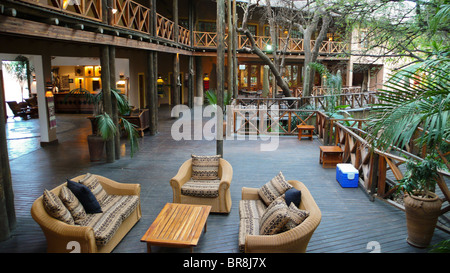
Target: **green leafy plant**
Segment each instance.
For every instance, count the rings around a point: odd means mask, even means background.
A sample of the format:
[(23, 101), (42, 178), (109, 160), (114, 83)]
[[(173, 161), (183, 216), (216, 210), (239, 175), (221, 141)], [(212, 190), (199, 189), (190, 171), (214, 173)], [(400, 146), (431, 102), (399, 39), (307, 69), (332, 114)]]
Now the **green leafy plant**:
[(431, 253), (450, 253), (450, 239), (446, 239), (448, 240), (444, 240), (432, 246), (430, 250), (428, 251)]
[(399, 191), (404, 191), (411, 195), (415, 195), (424, 197), (428, 196), (430, 192), (434, 192), (437, 181), (438, 175), (438, 170), (443, 167), (442, 162), (438, 159), (436, 159), (436, 155), (428, 154), (423, 160), (419, 161), (408, 160), (406, 164), (406, 168), (407, 170), (403, 179), (399, 181), (398, 188)]
[(402, 70), (391, 77), (378, 97), (379, 103), (372, 105), (372, 109), (368, 124), (368, 133), (367, 140), (377, 148), (385, 150), (389, 149), (392, 145), (402, 148), (409, 144), (414, 138), (417, 132), (421, 132), (416, 142), (421, 147), (425, 146), (443, 156), (449, 151), (439, 150), (447, 145), (443, 145), (450, 137), (450, 77), (448, 71), (443, 67), (448, 67), (448, 58), (444, 58), (439, 61), (430, 61), (426, 65)]
[[(206, 99), (209, 104), (212, 105), (216, 106), (217, 104), (217, 95), (215, 90), (209, 89), (205, 94)], [(224, 108), (223, 110), (225, 113), (226, 109), (226, 105), (230, 105), (232, 101), (232, 96), (231, 92), (225, 91), (224, 94), (224, 101), (223, 99)]]
[(72, 95), (79, 95), (84, 96), (87, 102), (94, 104), (94, 109), (93, 114), (95, 118), (95, 122), (94, 123), (97, 130), (95, 130), (96, 134), (102, 137), (106, 141), (113, 139), (114, 136), (119, 136), (122, 129), (127, 136), (130, 147), (130, 156), (132, 157), (139, 148), (138, 139), (139, 135), (136, 126), (122, 116), (129, 114), (131, 108), (128, 101), (125, 96), (122, 95), (119, 90), (111, 89), (111, 94), (114, 98), (117, 105), (119, 121), (117, 127), (111, 116), (106, 113), (103, 108), (103, 92), (101, 91), (96, 94), (93, 94), (87, 90), (82, 88), (72, 89), (66, 96), (65, 99)]

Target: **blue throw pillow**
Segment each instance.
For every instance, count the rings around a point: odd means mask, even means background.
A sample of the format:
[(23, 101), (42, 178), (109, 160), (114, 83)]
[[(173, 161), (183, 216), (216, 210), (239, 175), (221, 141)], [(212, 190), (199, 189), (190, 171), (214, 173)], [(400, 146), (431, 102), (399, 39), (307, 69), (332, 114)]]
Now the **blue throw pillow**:
[(86, 212), (89, 213), (102, 213), (102, 210), (100, 205), (91, 190), (84, 185), (80, 183), (75, 182), (68, 179), (67, 182), (67, 186), (73, 193), (78, 199), (83, 206)]
[(294, 188), (291, 188), (285, 192), (285, 200), (287, 205), (289, 206), (292, 201), (297, 207), (299, 207), (301, 200), (301, 191), (298, 190)]

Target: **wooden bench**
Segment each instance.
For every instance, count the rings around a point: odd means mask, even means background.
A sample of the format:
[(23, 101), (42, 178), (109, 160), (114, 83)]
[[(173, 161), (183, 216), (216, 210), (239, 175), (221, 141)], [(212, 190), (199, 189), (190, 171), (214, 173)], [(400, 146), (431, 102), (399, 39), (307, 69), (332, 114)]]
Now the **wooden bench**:
[[(315, 128), (316, 127), (312, 125), (300, 124), (302, 125), (297, 125), (298, 131), (298, 138), (300, 141), (302, 137), (309, 137), (311, 141), (313, 138), (313, 132)], [(305, 131), (307, 131), (307, 133), (302, 133)]]
[(320, 164), (322, 164), (323, 168), (328, 168), (335, 167), (337, 163), (342, 163), (343, 155), (343, 150), (338, 146), (320, 146)]

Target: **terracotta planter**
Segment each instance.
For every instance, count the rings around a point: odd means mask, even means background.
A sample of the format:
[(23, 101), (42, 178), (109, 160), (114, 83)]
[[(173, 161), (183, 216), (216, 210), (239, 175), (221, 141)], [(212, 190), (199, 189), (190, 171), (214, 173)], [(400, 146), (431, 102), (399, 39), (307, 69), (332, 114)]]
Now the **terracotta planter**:
[(404, 201), (407, 225), (408, 233), (407, 241), (410, 245), (421, 248), (427, 247), (431, 241), (441, 209), (442, 201), (435, 193), (429, 193), (433, 195), (428, 198), (424, 198), (412, 195), (405, 195)]
[(96, 161), (100, 161), (102, 158), (104, 149), (104, 145), (105, 143), (101, 136), (93, 135), (89, 135), (87, 136), (89, 151), (90, 157), (90, 161), (94, 162)]

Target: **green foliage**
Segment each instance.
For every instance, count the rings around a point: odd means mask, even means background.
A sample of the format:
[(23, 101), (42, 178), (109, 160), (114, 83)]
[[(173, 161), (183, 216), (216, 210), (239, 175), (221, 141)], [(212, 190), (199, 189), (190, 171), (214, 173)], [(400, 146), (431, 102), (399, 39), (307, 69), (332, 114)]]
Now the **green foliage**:
[(435, 158), (438, 156), (432, 155), (427, 155), (422, 161), (418, 161), (408, 160), (406, 164), (407, 170), (403, 179), (399, 181), (398, 188), (399, 191), (404, 191), (411, 195), (416, 194), (422, 194), (425, 196), (430, 192), (434, 192), (436, 183), (436, 178), (438, 178), (438, 169), (443, 167), (442, 162)]
[[(208, 103), (215, 106), (217, 105), (217, 98), (216, 91), (211, 89), (209, 89), (209, 90), (205, 92), (205, 96)], [(226, 110), (226, 106), (231, 104), (232, 100), (232, 96), (231, 92), (225, 91), (224, 94), (224, 100), (223, 98), (224, 107), (223, 111), (225, 111)]]
[(432, 246), (429, 252), (430, 253), (450, 253), (450, 239), (446, 239), (448, 240), (444, 240)]
[(450, 119), (449, 115), (450, 105), (450, 75), (439, 67), (428, 65), (415, 70), (407, 69), (401, 71), (396, 74), (386, 83), (384, 88), (378, 98), (380, 103), (374, 105), (368, 125), (369, 135), (368, 140), (378, 148), (386, 150), (393, 144), (401, 148), (410, 142), (419, 127), (424, 128), (418, 140), (418, 144), (423, 145), (427, 145), (430, 149), (440, 145), (450, 137)]
[(104, 112), (103, 103), (103, 91), (94, 94), (83, 88), (72, 89), (66, 96), (65, 101), (69, 96), (76, 95), (81, 95), (85, 97), (86, 101), (94, 104), (94, 113), (96, 120), (97, 132), (105, 141), (110, 140), (115, 136), (120, 136), (120, 129), (124, 130), (126, 135), (127, 135), (130, 146), (130, 155), (132, 158), (139, 147), (138, 139), (139, 135), (135, 125), (126, 120), (123, 116), (129, 114), (131, 109), (128, 101), (126, 97), (120, 93), (120, 91), (115, 89), (111, 89), (111, 94), (114, 99), (111, 101), (116, 103), (118, 111), (119, 121), (118, 125), (115, 124), (111, 116)]

